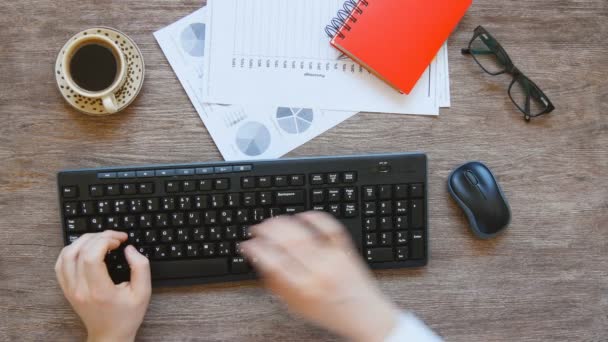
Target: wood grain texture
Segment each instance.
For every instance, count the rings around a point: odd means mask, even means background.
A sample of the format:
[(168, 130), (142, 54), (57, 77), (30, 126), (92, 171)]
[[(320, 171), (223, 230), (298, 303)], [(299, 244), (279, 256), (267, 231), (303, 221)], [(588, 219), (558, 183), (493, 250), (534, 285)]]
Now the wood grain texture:
[[(437, 118), (362, 113), (291, 153), (292, 157), (394, 151), (426, 151), (430, 160), (430, 221), (432, 257), (429, 266), (421, 270), (398, 270), (377, 272), (381, 288), (402, 307), (414, 311), (449, 341), (608, 341), (608, 2), (604, 0), (546, 0), (512, 1), (489, 0), (476, 2), (450, 39), (450, 58), (453, 105)], [(3, 2), (0, 17), (0, 119), (0, 341), (83, 340), (86, 332), (62, 295), (54, 277), (53, 264), (62, 246), (55, 185), (56, 171), (66, 168), (218, 160), (222, 159), (151, 34), (201, 6), (200, 1), (121, 0), (95, 1), (91, 0), (25, 0)], [(156, 290), (138, 338), (147, 341), (329, 341), (337, 339), (287, 314), (282, 305), (254, 282)], [(129, 34), (140, 46), (147, 64), (146, 84), (138, 100), (122, 114), (106, 118), (82, 116), (65, 104), (56, 88), (52, 68), (58, 50), (73, 33), (97, 25), (113, 26)], [(467, 160), (482, 160), (494, 169), (512, 205), (513, 219), (508, 232), (493, 241), (478, 241), (471, 236), (462, 213), (447, 195), (445, 181), (450, 170)], [(526, 124), (506, 96), (508, 76), (489, 77), (472, 60), (459, 54), (478, 24), (484, 25), (506, 47), (517, 66), (545, 90), (558, 109), (548, 117)]]

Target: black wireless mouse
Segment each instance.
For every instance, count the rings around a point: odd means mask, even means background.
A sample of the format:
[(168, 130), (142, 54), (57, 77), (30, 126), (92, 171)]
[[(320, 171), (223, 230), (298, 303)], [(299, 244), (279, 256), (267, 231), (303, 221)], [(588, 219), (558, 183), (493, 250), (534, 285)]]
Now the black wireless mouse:
[(471, 229), (476, 236), (483, 239), (487, 239), (495, 236), (507, 227), (510, 223), (511, 215), (509, 204), (494, 176), (488, 167), (480, 162), (469, 162), (455, 169), (450, 175), (448, 179), (448, 189), (451, 195), (462, 209), (467, 217), (470, 224)]

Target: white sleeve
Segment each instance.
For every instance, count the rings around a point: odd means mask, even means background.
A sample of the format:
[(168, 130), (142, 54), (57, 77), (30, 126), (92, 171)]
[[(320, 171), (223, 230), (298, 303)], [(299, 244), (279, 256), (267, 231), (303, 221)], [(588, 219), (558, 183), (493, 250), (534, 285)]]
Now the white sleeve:
[(411, 313), (402, 313), (399, 318), (398, 322), (384, 342), (441, 342), (444, 340), (436, 334), (420, 320)]

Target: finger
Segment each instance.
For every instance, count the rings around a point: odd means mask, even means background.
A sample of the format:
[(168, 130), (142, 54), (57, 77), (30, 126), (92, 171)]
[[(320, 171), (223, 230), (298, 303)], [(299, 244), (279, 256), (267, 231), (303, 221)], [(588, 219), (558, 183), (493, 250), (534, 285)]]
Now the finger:
[(124, 254), (131, 270), (130, 283), (131, 289), (136, 293), (144, 297), (149, 297), (151, 292), (151, 277), (149, 261), (145, 256), (141, 254), (131, 245), (130, 245), (125, 248)]
[(58, 262), (59, 271), (65, 287), (65, 290), (70, 291), (76, 287), (78, 283), (77, 264), (77, 259), (83, 245), (84, 245), (97, 234), (84, 234), (71, 244), (63, 249), (58, 258)]
[(346, 248), (352, 248), (353, 246), (352, 240), (346, 231), (345, 227), (337, 220), (332, 216), (323, 212), (316, 212), (312, 211), (310, 212), (302, 213), (295, 216), (297, 218), (313, 229), (320, 236), (326, 241), (334, 245)]
[(252, 261), (252, 265), (262, 276), (265, 280), (274, 285), (278, 284), (293, 285), (297, 285), (302, 276), (305, 271), (302, 266), (279, 248), (261, 238), (250, 240), (242, 243), (242, 252), (247, 259)]
[(113, 284), (108, 272), (107, 267), (104, 261), (108, 251), (118, 248), (123, 241), (126, 240), (126, 234), (122, 235), (115, 232), (108, 231), (98, 235), (86, 243), (82, 248), (83, 249), (78, 259), (78, 272), (84, 275), (86, 281), (89, 288), (94, 291), (100, 291), (111, 288)]

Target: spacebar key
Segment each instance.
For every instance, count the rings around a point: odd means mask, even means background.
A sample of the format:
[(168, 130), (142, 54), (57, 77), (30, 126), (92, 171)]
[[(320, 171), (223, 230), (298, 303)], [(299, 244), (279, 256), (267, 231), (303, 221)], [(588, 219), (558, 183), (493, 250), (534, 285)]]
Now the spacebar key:
[(152, 279), (186, 278), (190, 278), (214, 276), (228, 274), (228, 259), (224, 258), (218, 258), (216, 259), (184, 260), (174, 261), (155, 261), (151, 262), (151, 269)]

